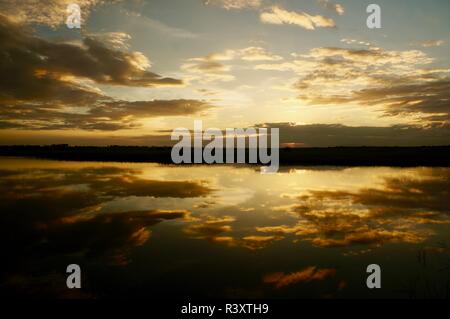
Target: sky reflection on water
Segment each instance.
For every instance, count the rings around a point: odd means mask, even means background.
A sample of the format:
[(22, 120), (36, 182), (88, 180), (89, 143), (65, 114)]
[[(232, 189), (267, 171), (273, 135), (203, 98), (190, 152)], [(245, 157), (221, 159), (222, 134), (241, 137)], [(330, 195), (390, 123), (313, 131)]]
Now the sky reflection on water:
[[(160, 297), (164, 296), (302, 298), (446, 297), (448, 292), (450, 258), (448, 249), (450, 213), (449, 202), (450, 168), (310, 168), (306, 167), (286, 168), (276, 175), (261, 175), (258, 168), (221, 166), (176, 167), (153, 164), (61, 162), (29, 159), (1, 158), (0, 163), (0, 236), (4, 255), (0, 286), (1, 294), (7, 296), (100, 298), (105, 297)], [(80, 264), (83, 275), (83, 290), (68, 290), (65, 285), (65, 267), (71, 263)], [(366, 266), (372, 263), (380, 264), (383, 271), (383, 289), (376, 291), (366, 289)]]

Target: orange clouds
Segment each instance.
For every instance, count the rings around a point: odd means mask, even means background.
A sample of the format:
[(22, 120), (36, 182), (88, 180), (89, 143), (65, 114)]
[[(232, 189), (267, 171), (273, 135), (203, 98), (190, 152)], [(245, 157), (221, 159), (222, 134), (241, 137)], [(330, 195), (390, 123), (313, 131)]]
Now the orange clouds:
[(298, 99), (310, 105), (358, 105), (362, 107), (369, 107), (385, 116), (392, 116), (405, 115), (411, 118), (420, 118), (426, 123), (447, 123), (450, 111), (449, 80), (450, 68), (429, 67), (435, 60), (424, 52), (417, 50), (386, 50), (365, 42), (343, 39), (343, 41), (352, 44), (361, 43), (365, 48), (320, 47), (312, 49), (306, 54), (293, 54), (294, 60), (278, 63), (267, 63), (256, 65), (254, 69), (267, 71), (294, 72), (300, 77), (293, 87), (299, 91)]
[(266, 275), (263, 279), (264, 283), (272, 285), (279, 289), (282, 288), (299, 283), (305, 283), (315, 281), (322, 281), (336, 274), (336, 269), (332, 268), (326, 268), (308, 267), (300, 271), (287, 274), (283, 273), (274, 273)]

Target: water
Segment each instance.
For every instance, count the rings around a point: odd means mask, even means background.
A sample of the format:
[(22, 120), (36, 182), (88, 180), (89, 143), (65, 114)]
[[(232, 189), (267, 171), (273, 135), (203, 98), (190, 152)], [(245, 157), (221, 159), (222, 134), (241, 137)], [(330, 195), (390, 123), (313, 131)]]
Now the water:
[[(450, 168), (346, 168), (288, 167), (273, 175), (260, 175), (258, 167), (232, 166), (167, 166), (151, 164), (72, 162), (11, 158), (0, 158), (0, 237), (2, 256), (0, 290), (2, 295), (11, 296), (72, 298), (135, 297), (317, 298), (389, 298), (448, 297), (450, 282), (450, 211), (449, 204)], [(82, 290), (66, 289), (66, 266), (73, 263), (80, 264), (82, 271)], [(374, 262), (382, 268), (382, 289), (369, 290), (366, 285), (366, 267)]]

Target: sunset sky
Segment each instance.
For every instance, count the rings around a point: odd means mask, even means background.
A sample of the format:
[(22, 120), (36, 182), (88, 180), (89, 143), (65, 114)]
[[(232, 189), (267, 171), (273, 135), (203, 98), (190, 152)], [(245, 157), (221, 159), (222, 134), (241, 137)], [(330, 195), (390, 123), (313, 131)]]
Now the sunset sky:
[[(170, 132), (177, 127), (192, 128), (194, 119), (202, 119), (205, 127), (231, 128), (263, 126), (280, 128), (281, 142), (302, 146), (369, 145), (448, 145), (450, 140), (450, 2), (446, 0), (328, 0), (180, 0), (116, 1), (78, 0), (16, 1), (0, 0), (0, 144), (38, 144), (65, 143), (81, 145), (171, 145)], [(81, 29), (68, 29), (65, 23), (67, 5), (72, 2), (80, 4), (83, 19)], [(368, 29), (366, 7), (371, 3), (378, 3), (382, 10), (382, 29)]]

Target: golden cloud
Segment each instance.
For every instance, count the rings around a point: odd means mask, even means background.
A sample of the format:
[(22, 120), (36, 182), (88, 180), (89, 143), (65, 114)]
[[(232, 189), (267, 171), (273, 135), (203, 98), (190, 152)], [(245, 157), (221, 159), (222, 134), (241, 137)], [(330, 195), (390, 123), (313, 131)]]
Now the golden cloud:
[(261, 70), (295, 72), (300, 78), (293, 87), (301, 93), (297, 98), (310, 105), (328, 105), (357, 104), (362, 106), (373, 107), (384, 115), (395, 116), (400, 114), (423, 119), (425, 123), (446, 123), (450, 109), (449, 82), (450, 68), (432, 68), (427, 66), (435, 61), (425, 53), (419, 50), (410, 50), (400, 51), (380, 49), (369, 44), (368, 48), (358, 49), (330, 47), (314, 48), (306, 54), (293, 54), (294, 60), (278, 63), (268, 63), (256, 65), (254, 69)]
[(332, 268), (326, 268), (308, 267), (300, 271), (287, 274), (281, 272), (269, 274), (263, 277), (263, 283), (274, 285), (278, 289), (286, 287), (294, 284), (311, 282), (314, 281), (322, 281), (336, 274), (336, 269)]

